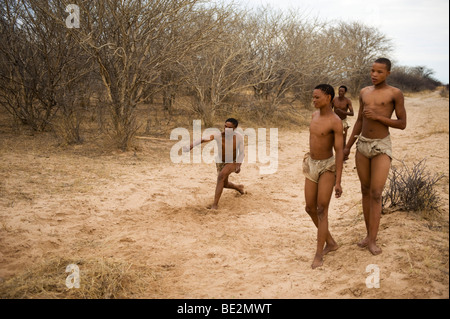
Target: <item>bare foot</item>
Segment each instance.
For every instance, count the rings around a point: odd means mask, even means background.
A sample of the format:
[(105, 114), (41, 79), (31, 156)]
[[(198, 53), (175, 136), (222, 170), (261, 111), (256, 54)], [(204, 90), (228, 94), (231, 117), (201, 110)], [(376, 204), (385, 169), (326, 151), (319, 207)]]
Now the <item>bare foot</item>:
[(216, 210), (218, 209), (218, 205), (217, 205), (211, 204), (213, 205), (209, 205), (206, 207), (207, 209)]
[(311, 266), (312, 268), (313, 269), (314, 269), (323, 265), (323, 260), (322, 256), (318, 255), (316, 255)]
[(368, 250), (374, 255), (378, 255), (382, 253), (381, 247), (380, 249), (375, 243), (369, 243), (368, 246)]
[(332, 251), (336, 251), (339, 247), (336, 243), (332, 244), (326, 244), (326, 245), (323, 251), (323, 255), (325, 255), (330, 252)]
[(361, 248), (364, 248), (368, 246), (368, 237), (365, 238), (356, 244)]
[(245, 193), (244, 190), (244, 185), (237, 185), (236, 187), (240, 194), (244, 194)]

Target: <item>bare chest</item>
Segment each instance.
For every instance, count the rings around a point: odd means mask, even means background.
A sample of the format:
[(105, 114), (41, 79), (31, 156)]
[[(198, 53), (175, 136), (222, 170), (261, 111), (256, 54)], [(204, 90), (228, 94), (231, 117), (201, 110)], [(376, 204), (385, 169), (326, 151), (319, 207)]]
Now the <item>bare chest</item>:
[(389, 117), (392, 113), (394, 111), (395, 105), (394, 101), (392, 97), (386, 94), (378, 93), (370, 93), (372, 94), (367, 94), (362, 97), (363, 104), (365, 109), (370, 109), (378, 114), (382, 114)]
[(348, 107), (348, 102), (347, 100), (343, 100), (335, 99), (333, 103), (335, 108), (338, 108), (342, 110), (346, 111)]
[(325, 139), (331, 136), (332, 137), (333, 136), (333, 132), (332, 127), (327, 121), (322, 121), (312, 120), (310, 124), (310, 135), (312, 138)]

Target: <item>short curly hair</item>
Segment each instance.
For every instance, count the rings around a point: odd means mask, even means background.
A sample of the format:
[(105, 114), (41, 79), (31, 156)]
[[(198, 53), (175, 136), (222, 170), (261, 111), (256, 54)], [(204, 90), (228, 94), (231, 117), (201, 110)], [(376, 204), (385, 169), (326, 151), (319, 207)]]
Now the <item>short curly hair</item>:
[(333, 87), (331, 85), (327, 84), (319, 84), (313, 89), (318, 89), (325, 93), (326, 94), (331, 96), (331, 101), (333, 100), (335, 96), (335, 92)]

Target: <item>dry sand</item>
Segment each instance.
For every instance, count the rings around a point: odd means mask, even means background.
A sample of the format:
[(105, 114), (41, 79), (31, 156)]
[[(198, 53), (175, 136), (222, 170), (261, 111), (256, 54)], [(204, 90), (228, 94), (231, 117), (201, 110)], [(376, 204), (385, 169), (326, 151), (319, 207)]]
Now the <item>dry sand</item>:
[[(304, 210), (304, 178), (301, 172), (301, 159), (308, 146), (308, 130), (279, 130), (279, 164), (277, 174), (259, 175), (259, 164), (244, 163), (240, 174), (231, 174), (230, 181), (244, 184), (247, 192), (241, 196), (231, 190), (224, 190), (217, 212), (205, 208), (213, 199), (216, 173), (215, 164), (172, 164), (168, 153), (175, 142), (168, 139), (138, 139), (138, 151), (105, 153), (87, 151), (88, 145), (57, 147), (53, 137), (45, 134), (16, 134), (4, 120), (0, 127), (0, 286), (56, 257), (68, 261), (106, 259), (144, 269), (139, 292), (123, 296), (135, 298), (420, 298), (449, 298), (449, 101), (434, 92), (406, 97), (408, 125), (405, 131), (391, 129), (395, 165), (400, 165), (400, 159), (410, 166), (425, 158), (428, 172), (446, 174), (436, 187), (442, 202), (442, 216), (426, 220), (418, 213), (400, 211), (382, 216), (378, 241), (384, 253), (374, 257), (365, 249), (358, 248), (356, 243), (366, 235), (361, 209), (359, 184), (354, 163), (354, 147), (343, 171), (343, 196), (339, 199), (332, 198), (329, 214), (330, 231), (340, 246), (338, 250), (325, 256), (323, 266), (314, 270), (310, 269), (316, 243), (316, 229)], [(366, 266), (376, 264), (380, 271), (380, 288), (368, 288)], [(90, 263), (80, 265), (81, 285), (89, 285), (89, 280), (82, 277)], [(66, 265), (62, 265), (60, 286), (64, 287)], [(356, 119), (350, 117), (351, 126)], [(10, 296), (3, 290), (3, 297)]]

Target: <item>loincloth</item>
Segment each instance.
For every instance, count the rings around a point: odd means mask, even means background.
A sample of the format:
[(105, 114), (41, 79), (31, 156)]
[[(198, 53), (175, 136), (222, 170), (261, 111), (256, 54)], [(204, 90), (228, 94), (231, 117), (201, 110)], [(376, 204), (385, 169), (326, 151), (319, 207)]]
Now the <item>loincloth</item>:
[(382, 139), (370, 139), (363, 136), (359, 134), (356, 146), (357, 151), (366, 157), (370, 159), (380, 154), (387, 154), (392, 160), (392, 147), (391, 140), (389, 135)]
[(224, 168), (226, 164), (232, 164), (237, 162), (228, 163), (226, 162), (217, 163), (216, 161), (216, 165), (217, 173), (219, 174), (223, 168)]
[(343, 128), (344, 130), (349, 128), (350, 126), (347, 120), (347, 118), (343, 119), (342, 120)]
[(223, 162), (221, 163), (217, 163), (216, 161), (216, 165), (217, 173), (219, 174), (223, 168), (224, 168), (227, 163)]
[(304, 155), (303, 164), (303, 173), (305, 177), (314, 182), (318, 183), (319, 178), (324, 172), (329, 171), (333, 173), (336, 171), (335, 166), (335, 159), (334, 155), (327, 159), (321, 160), (317, 160), (311, 159), (309, 152)]

